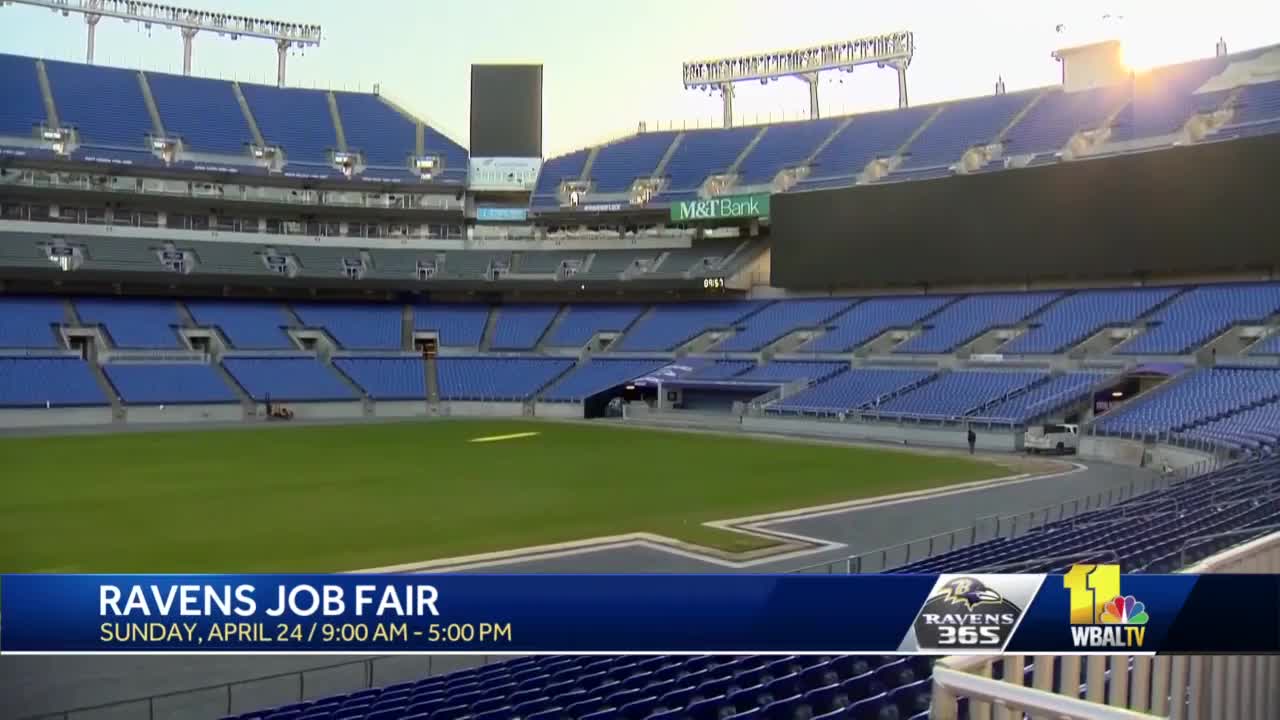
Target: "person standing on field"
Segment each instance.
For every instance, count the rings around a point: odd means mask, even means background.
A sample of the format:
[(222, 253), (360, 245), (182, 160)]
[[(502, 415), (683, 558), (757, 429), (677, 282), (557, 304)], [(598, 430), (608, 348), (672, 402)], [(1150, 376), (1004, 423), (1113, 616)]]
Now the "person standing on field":
[(967, 440), (970, 455), (973, 455), (975, 451), (976, 439), (976, 434), (971, 426), (967, 429)]

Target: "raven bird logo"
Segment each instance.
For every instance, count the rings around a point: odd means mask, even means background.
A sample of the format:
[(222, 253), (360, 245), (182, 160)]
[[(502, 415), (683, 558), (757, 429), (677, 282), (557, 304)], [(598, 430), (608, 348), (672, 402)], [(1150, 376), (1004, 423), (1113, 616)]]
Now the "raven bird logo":
[(997, 603), (1003, 601), (1003, 597), (997, 592), (989, 588), (979, 580), (973, 578), (961, 577), (950, 581), (941, 588), (939, 592), (933, 599), (943, 601), (952, 604), (963, 604), (971, 611), (975, 606), (985, 603)]

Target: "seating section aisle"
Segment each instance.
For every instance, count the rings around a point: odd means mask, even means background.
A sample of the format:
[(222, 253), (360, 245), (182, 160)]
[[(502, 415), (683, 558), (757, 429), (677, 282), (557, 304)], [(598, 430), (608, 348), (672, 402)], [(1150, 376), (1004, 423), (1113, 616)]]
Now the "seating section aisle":
[(635, 135), (601, 147), (591, 168), (591, 175), (594, 182), (593, 193), (617, 193), (629, 190), (636, 178), (649, 176), (656, 168), (676, 136), (675, 132), (654, 132)]
[(762, 306), (754, 301), (730, 301), (718, 303), (673, 303), (655, 306), (651, 312), (639, 319), (636, 323), (616, 345), (615, 349), (621, 351), (670, 351), (706, 332), (715, 329), (725, 329), (740, 321)]
[(244, 301), (188, 300), (184, 303), (198, 326), (218, 328), (234, 350), (296, 349), (285, 330), (290, 323), (282, 305), (275, 303)]
[(1040, 91), (1030, 91), (975, 98), (947, 105), (932, 123), (919, 134), (906, 149), (907, 154), (902, 163), (888, 177), (892, 179), (907, 177), (929, 177), (947, 174), (949, 166), (958, 162), (969, 148), (991, 142)]
[(489, 315), (490, 309), (488, 305), (458, 305), (437, 304), (433, 305), (418, 305), (413, 308), (415, 331), (437, 332), (440, 346), (477, 348), (480, 344)]
[(282, 148), (290, 165), (301, 164), (329, 167), (331, 150), (337, 147), (337, 139), (325, 92), (298, 88), (282, 88), (242, 83), (241, 90), (266, 142)]
[(1280, 371), (1274, 369), (1219, 367), (1193, 370), (1104, 415), (1094, 426), (1098, 431), (1110, 434), (1157, 435), (1186, 427), (1259, 404), (1273, 401), (1280, 396)]
[(402, 305), (353, 305), (294, 303), (292, 307), (305, 327), (325, 329), (344, 349), (352, 350), (363, 349), (396, 350), (402, 349)]
[(71, 407), (76, 406), (102, 406), (110, 403), (98, 384), (88, 363), (78, 358), (24, 356), (20, 357), (0, 357), (0, 407), (15, 408)]
[(1002, 346), (999, 351), (1006, 354), (1042, 354), (1063, 352), (1109, 326), (1131, 323), (1178, 292), (1178, 288), (1143, 288), (1112, 290), (1087, 290), (1071, 295), (1052, 305), (1039, 315), (1031, 319), (1032, 327)]
[(376, 401), (399, 400), (416, 400), (423, 401), (427, 400), (426, 369), (420, 357), (340, 357), (333, 360), (335, 366), (362, 388), (366, 395)]
[(596, 394), (624, 384), (654, 371), (670, 363), (667, 359), (629, 359), (595, 357), (579, 365), (564, 376), (543, 394), (542, 399), (549, 401), (570, 402), (581, 401)]
[(976, 573), (981, 572), (1064, 573), (1074, 564), (1118, 563), (1125, 573), (1169, 573), (1230, 547), (1271, 532), (1280, 508), (1280, 459), (1270, 458), (1235, 464), (1156, 492), (1139, 495), (1116, 506), (1055, 522), (1016, 538), (997, 538), (893, 569), (897, 573)]
[(212, 366), (199, 363), (111, 363), (103, 366), (103, 370), (122, 401), (127, 405), (236, 403), (238, 398)]
[(1144, 354), (1185, 354), (1237, 323), (1265, 320), (1280, 311), (1280, 283), (1259, 284), (1209, 285), (1195, 288), (1179, 296), (1157, 312), (1152, 319), (1155, 324), (1117, 348), (1116, 353), (1139, 355)]
[(835, 320), (833, 325), (827, 332), (798, 348), (796, 352), (847, 352), (855, 349), (891, 329), (910, 327), (954, 299), (947, 296), (909, 296), (905, 297), (884, 297), (872, 298), (858, 304)]
[(33, 298), (13, 297), (0, 299), (0, 348), (19, 348), (52, 349), (60, 346), (55, 326), (67, 324), (65, 305), (61, 299), (39, 297)]
[(831, 318), (849, 308), (856, 301), (846, 298), (841, 299), (784, 300), (771, 304), (739, 325), (735, 334), (716, 346), (714, 350), (723, 352), (744, 351), (756, 351), (796, 330), (824, 326)]
[(442, 400), (465, 401), (525, 401), (532, 397), (574, 365), (574, 360), (565, 358), (503, 358), (481, 357), (443, 357), (437, 360), (439, 391)]
[(810, 176), (800, 181), (796, 189), (814, 189), (852, 184), (857, 175), (862, 172), (872, 160), (893, 155), (908, 139), (915, 130), (937, 110), (935, 106), (921, 106), (902, 110), (871, 113), (855, 116), (849, 125), (839, 132), (826, 147), (815, 156)]
[(817, 414), (822, 415), (843, 413), (877, 406), (883, 400), (931, 378), (935, 373), (931, 370), (886, 368), (857, 368), (836, 375), (802, 392), (770, 405), (767, 409), (770, 413), (791, 414)]
[(824, 656), (653, 656), (649, 657), (546, 656), (520, 658), (421, 680), (325, 698), (231, 718), (226, 720), (412, 720), (473, 718), (477, 720), (563, 720), (575, 718), (582, 720), (709, 720), (732, 717), (789, 720), (824, 718), (924, 720), (928, 715), (932, 659), (922, 657)]
[(356, 393), (331, 370), (318, 360), (310, 357), (234, 357), (223, 359), (223, 366), (255, 401), (264, 402), (269, 398), (274, 401), (302, 402), (307, 401), (349, 401), (358, 399)]
[(675, 202), (694, 198), (698, 190), (709, 175), (722, 173), (728, 169), (759, 131), (759, 127), (738, 127), (726, 129), (686, 131), (664, 170), (670, 182), (656, 200)]
[(490, 350), (505, 350), (514, 351), (534, 349), (559, 310), (559, 306), (552, 304), (518, 305), (512, 304), (495, 309), (496, 314), (494, 333), (490, 346)]
[(603, 332), (621, 332), (627, 329), (644, 310), (644, 306), (636, 305), (572, 305), (567, 308), (559, 324), (552, 332), (548, 345), (552, 347), (582, 347), (597, 334)]
[(984, 407), (1048, 378), (1047, 373), (1030, 371), (1003, 371), (964, 370), (940, 374), (937, 379), (890, 399), (879, 406), (880, 414), (938, 419), (958, 418), (970, 415), (980, 415)]
[(175, 328), (181, 324), (176, 302), (172, 300), (161, 300), (118, 298), (85, 298), (73, 300), (74, 306), (82, 324), (103, 326), (113, 347), (135, 349), (176, 349), (185, 348)]
[(843, 119), (835, 118), (809, 121), (777, 124), (768, 126), (760, 140), (745, 158), (738, 169), (740, 185), (749, 186), (771, 183), (781, 170), (800, 165), (817, 149), (819, 145), (837, 129)]
[(928, 321), (925, 330), (897, 346), (893, 351), (899, 353), (943, 353), (952, 351), (992, 329), (1014, 325), (1059, 297), (1060, 293), (999, 293), (969, 296), (949, 306)]

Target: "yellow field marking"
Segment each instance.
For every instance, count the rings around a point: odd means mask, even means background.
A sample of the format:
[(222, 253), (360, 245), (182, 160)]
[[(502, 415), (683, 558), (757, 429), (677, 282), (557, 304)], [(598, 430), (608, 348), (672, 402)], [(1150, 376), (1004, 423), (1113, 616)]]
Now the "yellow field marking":
[(535, 436), (541, 434), (538, 432), (521, 432), (521, 433), (475, 438), (467, 441), (473, 443), (484, 443), (523, 438)]

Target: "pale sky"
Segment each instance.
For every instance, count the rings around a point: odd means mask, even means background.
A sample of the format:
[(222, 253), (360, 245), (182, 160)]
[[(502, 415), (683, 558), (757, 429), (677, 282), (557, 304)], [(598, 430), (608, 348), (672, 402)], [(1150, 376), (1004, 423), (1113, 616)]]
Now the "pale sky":
[[(681, 87), (681, 65), (684, 60), (793, 48), (901, 30), (914, 31), (917, 51), (907, 77), (912, 105), (989, 93), (1002, 75), (1009, 92), (1058, 82), (1061, 70), (1049, 54), (1056, 48), (1116, 35), (1127, 42), (1126, 58), (1139, 68), (1211, 55), (1220, 35), (1233, 52), (1280, 42), (1280, 0), (1075, 0), (1009, 0), (876, 3), (846, 0), (375, 0), (341, 3), (329, 0), (174, 0), (184, 7), (324, 26), (322, 46), (289, 57), (289, 85), (368, 91), (377, 82), (385, 93), (465, 145), (468, 125), (469, 64), (488, 62), (541, 62), (544, 66), (544, 150), (548, 157), (633, 131), (643, 119), (650, 128), (719, 124), (720, 99)], [(0, 52), (84, 61), (85, 23), (37, 8), (11, 5), (0, 8)], [(172, 73), (181, 71), (181, 40), (176, 30), (146, 29), (105, 18), (98, 27), (96, 63)], [(275, 83), (275, 48), (271, 42), (196, 36), (193, 75)], [(820, 89), (824, 116), (895, 107), (897, 95), (894, 71), (863, 67), (851, 74), (831, 73)], [(738, 123), (799, 118), (808, 113), (807, 88), (800, 80), (739, 84), (736, 105)]]

